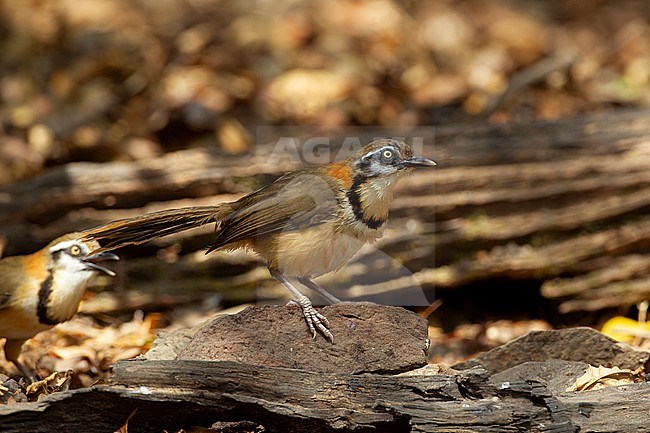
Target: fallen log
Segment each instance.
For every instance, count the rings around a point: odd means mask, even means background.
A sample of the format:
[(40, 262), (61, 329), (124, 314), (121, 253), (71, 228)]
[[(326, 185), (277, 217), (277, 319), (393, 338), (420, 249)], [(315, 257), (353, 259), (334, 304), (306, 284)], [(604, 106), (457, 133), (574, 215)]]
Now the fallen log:
[[(437, 295), (498, 280), (535, 281), (547, 298), (559, 302), (561, 312), (631, 306), (650, 296), (650, 268), (641, 265), (631, 268), (617, 266), (636, 257), (646, 263), (650, 244), (650, 162), (648, 110), (614, 111), (555, 121), (539, 121), (523, 125), (455, 125), (410, 131), (409, 135), (422, 137), (426, 143), (424, 154), (439, 161), (439, 167), (429, 172), (419, 172), (402, 181), (397, 192), (384, 238), (372, 249), (363, 250), (352, 264), (333, 276), (323, 277), (323, 285), (338, 287), (338, 295), (351, 300), (369, 299), (386, 304), (400, 297), (387, 295), (378, 301), (373, 294), (395, 292), (406, 286), (420, 286), (424, 295), (414, 306), (429, 303), (435, 287)], [(274, 135), (244, 159), (195, 149), (168, 154), (151, 160), (102, 164), (76, 164), (54, 169), (33, 180), (0, 189), (0, 236), (5, 241), (5, 254), (29, 252), (41, 247), (58, 235), (150, 211), (231, 200), (302, 164), (291, 155), (275, 153)], [(212, 227), (183, 233), (120, 252), (128, 260), (123, 270), (125, 286), (145, 290), (156, 287), (186, 293), (218, 291), (223, 297), (252, 303), (260, 287), (268, 293), (277, 293), (265, 272), (252, 271), (258, 265), (255, 256), (240, 254), (234, 262), (221, 253), (202, 258), (199, 253), (210, 241)], [(363, 141), (389, 131), (349, 130), (348, 135), (356, 134)], [(228, 293), (229, 280), (237, 275), (249, 283), (233, 287), (237, 294)], [(376, 272), (369, 257), (388, 256), (380, 261), (382, 272)], [(276, 136), (291, 135), (291, 131), (276, 130)], [(257, 286), (250, 284), (252, 274), (260, 280)], [(614, 273), (617, 278), (592, 278)], [(332, 139), (334, 148), (342, 142)], [(158, 255), (158, 261), (145, 258)]]

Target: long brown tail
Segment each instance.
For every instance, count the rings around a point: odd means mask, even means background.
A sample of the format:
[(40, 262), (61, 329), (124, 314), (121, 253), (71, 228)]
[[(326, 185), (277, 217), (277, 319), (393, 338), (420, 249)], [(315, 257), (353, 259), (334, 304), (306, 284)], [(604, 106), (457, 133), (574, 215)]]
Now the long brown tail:
[(97, 252), (115, 249), (124, 246), (141, 244), (153, 239), (219, 221), (227, 215), (232, 209), (229, 202), (214, 206), (204, 206), (181, 208), (149, 213), (137, 217), (118, 220), (110, 222), (102, 226), (84, 231), (81, 240), (94, 240), (100, 243), (101, 247)]

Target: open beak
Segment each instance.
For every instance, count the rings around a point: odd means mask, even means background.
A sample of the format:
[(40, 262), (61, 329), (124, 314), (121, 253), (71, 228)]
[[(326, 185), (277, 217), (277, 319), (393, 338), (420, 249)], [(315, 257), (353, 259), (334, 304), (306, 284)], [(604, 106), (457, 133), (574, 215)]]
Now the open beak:
[(422, 167), (432, 167), (438, 165), (434, 161), (421, 156), (413, 156), (401, 162), (404, 167), (411, 167), (415, 168)]
[(109, 269), (99, 265), (98, 262), (102, 262), (108, 260), (119, 260), (119, 258), (116, 254), (109, 252), (101, 252), (101, 253), (90, 255), (83, 258), (82, 260), (88, 267), (105, 273), (111, 276), (116, 276), (115, 272)]

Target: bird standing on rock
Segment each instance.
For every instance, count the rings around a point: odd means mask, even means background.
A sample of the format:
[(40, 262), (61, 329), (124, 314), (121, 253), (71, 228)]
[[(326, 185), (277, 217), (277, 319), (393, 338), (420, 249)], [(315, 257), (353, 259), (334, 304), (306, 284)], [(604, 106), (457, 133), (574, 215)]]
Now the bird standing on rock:
[(318, 330), (333, 342), (327, 319), (314, 309), (310, 300), (295, 287), (293, 279), (333, 303), (339, 300), (317, 284), (312, 279), (336, 270), (348, 262), (365, 243), (372, 242), (381, 237), (397, 181), (412, 168), (435, 166), (435, 162), (421, 156), (414, 156), (410, 147), (402, 141), (394, 139), (380, 139), (370, 143), (350, 157), (341, 161), (302, 169), (285, 174), (272, 183), (234, 202), (205, 206), (173, 209), (115, 221), (85, 232), (83, 239), (104, 243), (101, 252), (132, 244), (140, 244), (155, 238), (215, 222), (215, 241), (207, 250), (248, 248), (256, 252), (266, 263), (271, 275), (289, 291), (294, 302), (300, 306), (313, 338)]
[(98, 264), (106, 260), (118, 260), (117, 256), (111, 252), (91, 253), (99, 248), (99, 243), (79, 240), (80, 233), (73, 233), (58, 238), (42, 249), (30, 255), (6, 257), (0, 260), (0, 338), (6, 338), (4, 349), (6, 359), (13, 362), (25, 376), (34, 381), (36, 376), (18, 360), (23, 343), (40, 332), (48, 329), (59, 323), (69, 320), (76, 314), (84, 291), (92, 282), (99, 272), (114, 276), (114, 272)]

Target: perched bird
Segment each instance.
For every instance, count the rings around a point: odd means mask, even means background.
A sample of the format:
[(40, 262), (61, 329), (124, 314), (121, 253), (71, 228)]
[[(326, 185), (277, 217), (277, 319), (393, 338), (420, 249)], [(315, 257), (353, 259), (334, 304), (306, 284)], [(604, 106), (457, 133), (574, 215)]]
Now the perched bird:
[(23, 343), (38, 333), (70, 319), (76, 314), (83, 292), (90, 284), (99, 271), (114, 276), (114, 272), (98, 264), (106, 260), (119, 260), (116, 255), (109, 252), (91, 253), (100, 247), (96, 242), (79, 240), (80, 233), (72, 233), (58, 238), (42, 249), (30, 255), (6, 257), (0, 260), (0, 338), (6, 338), (4, 349), (6, 359), (13, 362), (25, 376), (35, 381), (35, 375), (18, 360)]
[(206, 252), (218, 249), (233, 250), (242, 247), (255, 251), (266, 263), (271, 275), (289, 291), (294, 302), (300, 306), (313, 337), (318, 330), (333, 342), (327, 319), (314, 309), (310, 300), (295, 287), (293, 280), (318, 293), (330, 302), (339, 302), (336, 298), (314, 282), (312, 278), (337, 270), (350, 260), (365, 243), (377, 240), (382, 234), (383, 225), (387, 219), (394, 188), (399, 178), (413, 168), (435, 166), (435, 162), (420, 156), (413, 156), (411, 148), (404, 142), (393, 139), (380, 139), (369, 144), (345, 160), (299, 170), (285, 174), (272, 183), (236, 201), (209, 206), (173, 209), (115, 221), (84, 233), (83, 239), (101, 242), (104, 246), (98, 251), (105, 251), (132, 244), (141, 244), (154, 238), (215, 222), (215, 240)]

